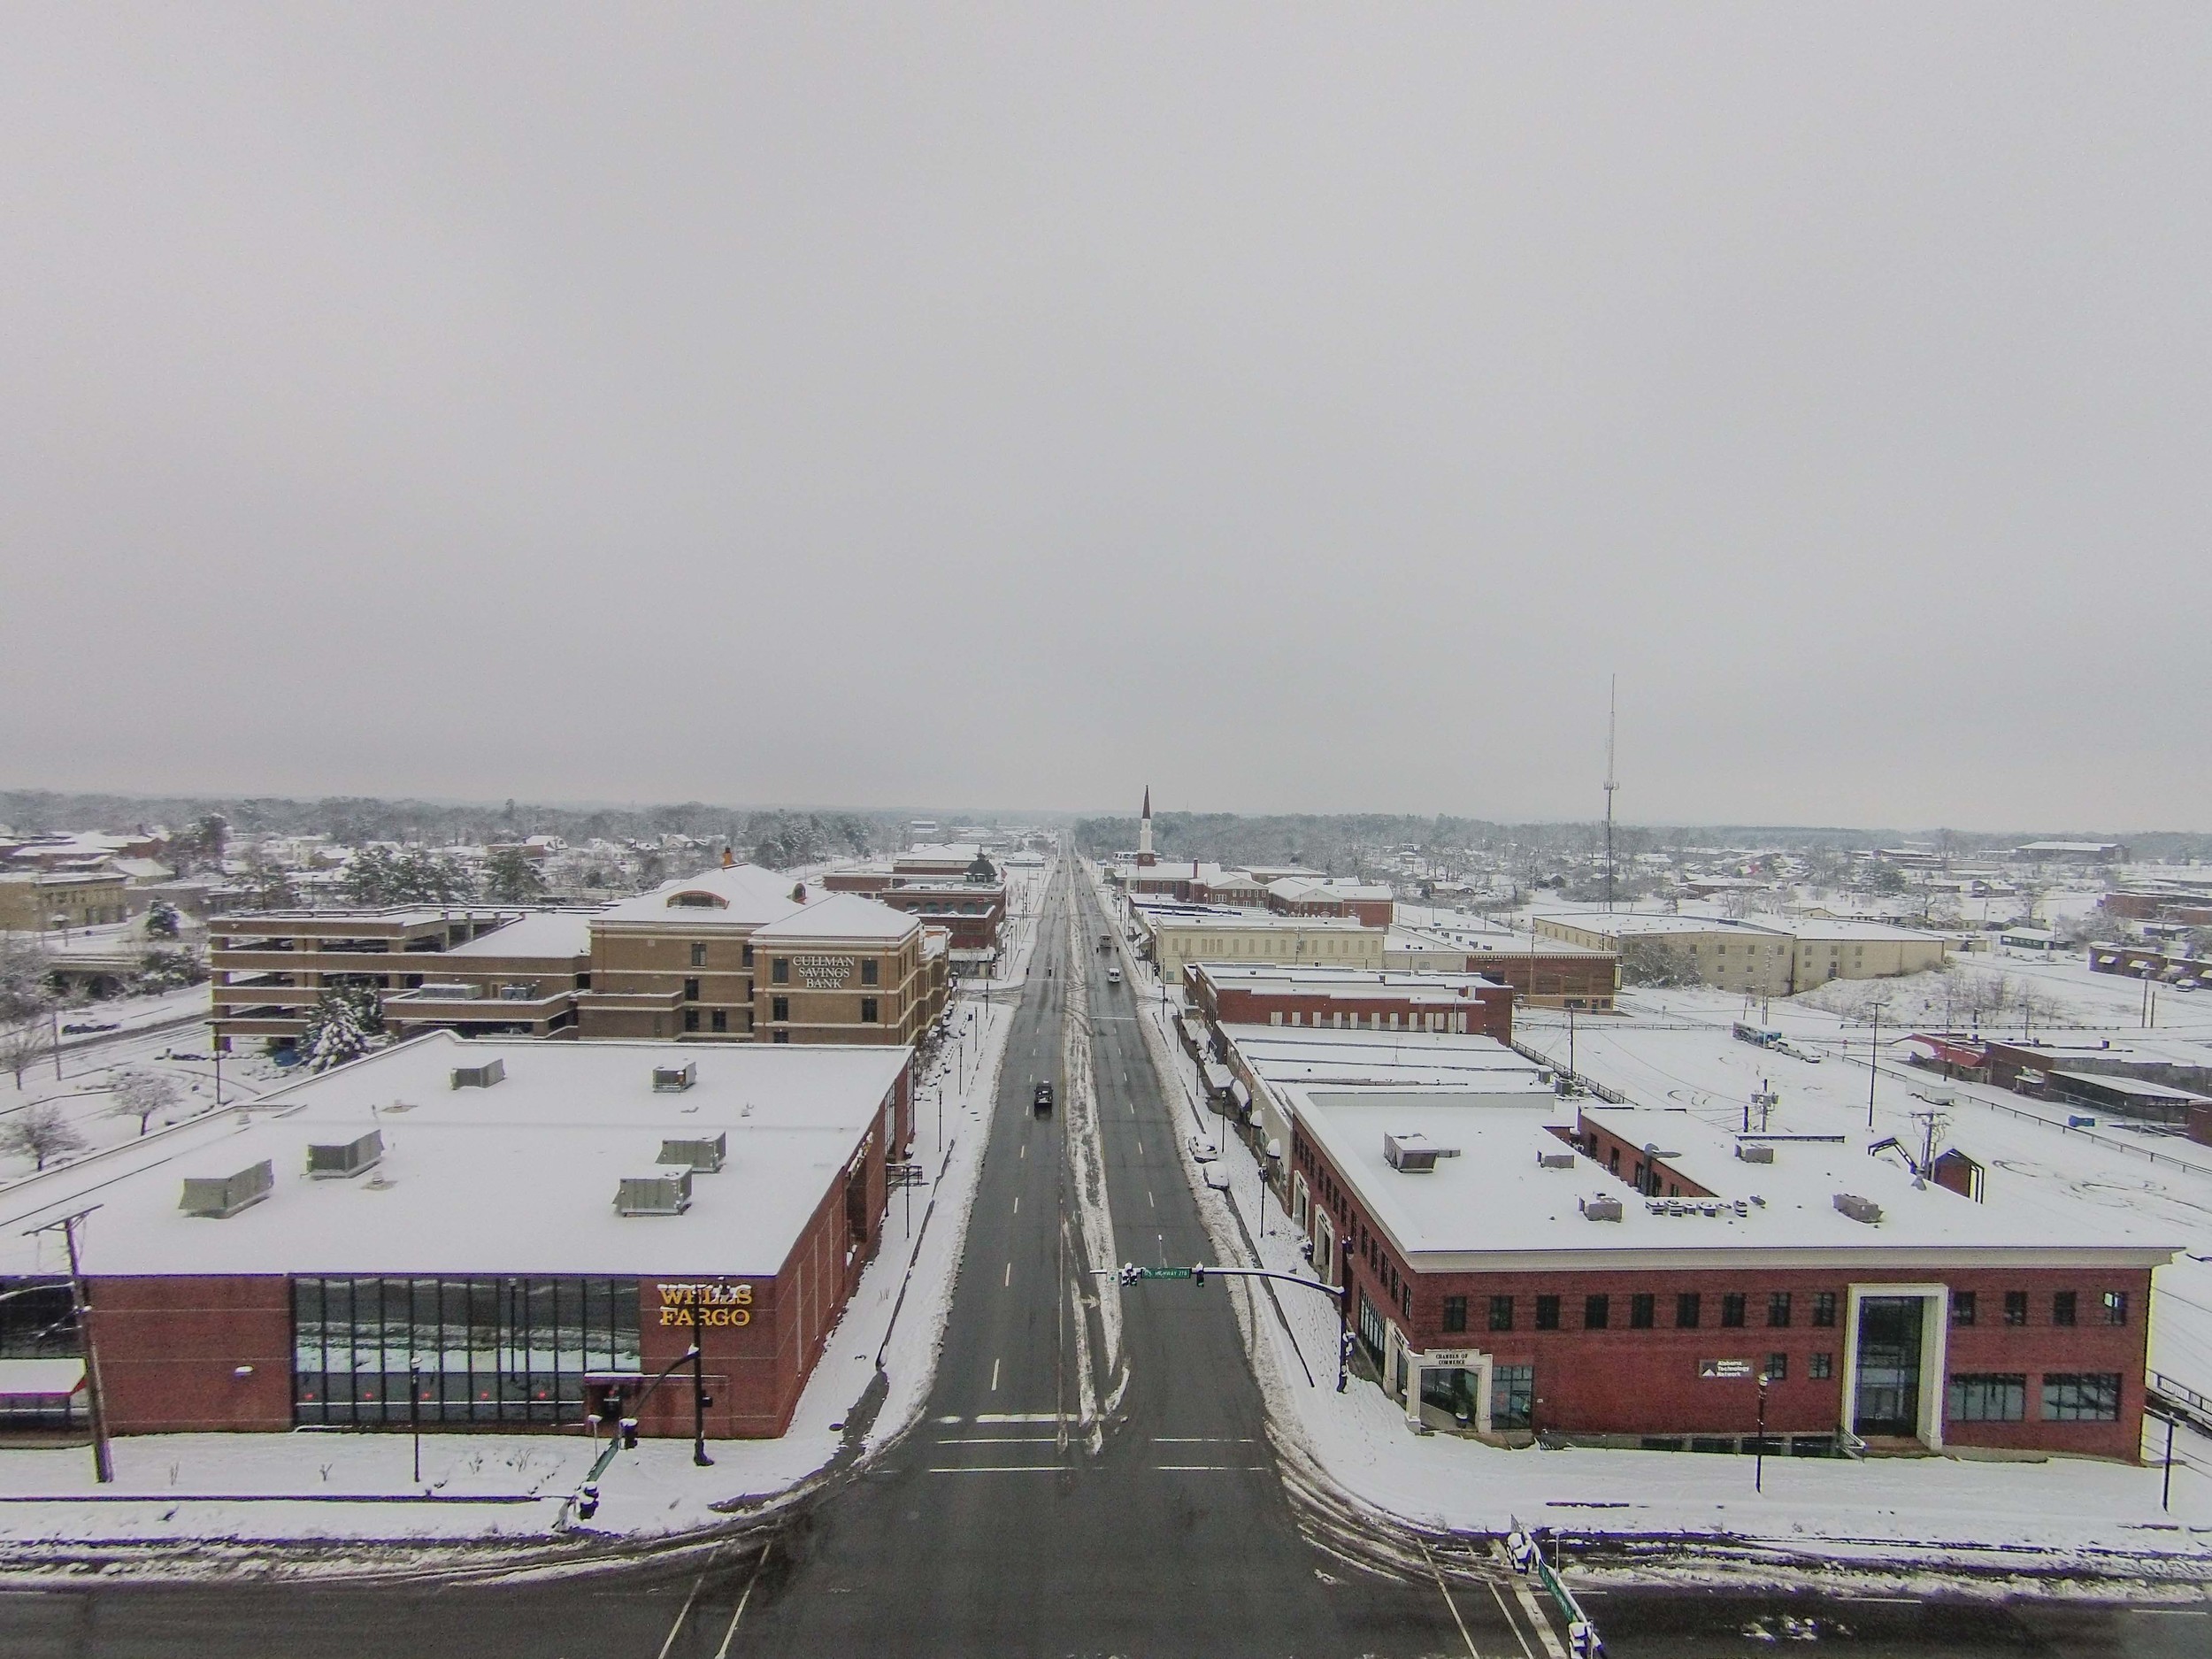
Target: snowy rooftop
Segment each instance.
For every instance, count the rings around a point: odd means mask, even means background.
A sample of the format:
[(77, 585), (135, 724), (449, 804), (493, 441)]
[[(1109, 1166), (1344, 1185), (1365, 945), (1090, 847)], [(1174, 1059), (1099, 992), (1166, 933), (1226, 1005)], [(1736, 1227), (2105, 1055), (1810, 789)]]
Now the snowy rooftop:
[(498, 959), (527, 957), (569, 958), (590, 955), (590, 924), (595, 912), (573, 910), (529, 912), (511, 923), (452, 948), (443, 954), (449, 958), (475, 956)]
[(1392, 1087), (1476, 1089), (1483, 1093), (1509, 1093), (1544, 1104), (1552, 1099), (1551, 1084), (1540, 1079), (1540, 1066), (1494, 1039), (1475, 1034), (1233, 1025), (1224, 1025), (1220, 1032), (1254, 1072), (1268, 1084), (1386, 1085)]
[(1376, 933), (1354, 917), (1302, 916), (1284, 915), (1263, 910), (1232, 906), (1151, 904), (1141, 895), (1131, 901), (1135, 910), (1149, 923), (1157, 927), (1190, 928), (1216, 927), (1243, 929), (1318, 929)]
[[(81, 1234), (92, 1275), (579, 1272), (641, 1276), (775, 1273), (873, 1123), (910, 1056), (904, 1048), (466, 1041), (440, 1031), (266, 1096), (250, 1112), (225, 1113), (33, 1179), (0, 1202), (0, 1272), (51, 1271), (23, 1230), (89, 1202), (99, 1205)], [(695, 1175), (687, 1214), (622, 1217), (612, 1203), (621, 1178), (654, 1174), (664, 1140), (726, 1135), (729, 1158), (721, 1171)], [(223, 1220), (190, 1216), (179, 1210), (184, 1177), (227, 1177), (266, 1159), (276, 1171), (270, 1196)], [(373, 1128), (384, 1138), (381, 1164), (349, 1179), (309, 1179), (307, 1147), (347, 1142)], [(452, 1069), (502, 1061), (505, 1079), (490, 1087), (452, 1087)], [(695, 1064), (696, 1085), (678, 1094), (653, 1091), (655, 1067)]]
[(1479, 974), (1458, 972), (1417, 972), (1328, 965), (1210, 963), (1200, 964), (1197, 971), (1217, 989), (1290, 993), (1349, 998), (1383, 995), (1425, 994), (1438, 1002), (1454, 1001), (1502, 988), (1498, 980)]
[[(1680, 1112), (1585, 1104), (1584, 1116), (1634, 1145), (1658, 1144), (1671, 1165), (1728, 1202), (1708, 1205), (1689, 1199), (1659, 1208), (1579, 1152), (1570, 1168), (1544, 1168), (1540, 1156), (1570, 1150), (1552, 1131), (1557, 1112), (1439, 1093), (1426, 1100), (1311, 1087), (1290, 1090), (1297, 1119), (1357, 1191), (1365, 1208), (1402, 1252), (1427, 1271), (1502, 1269), (1565, 1256), (1571, 1269), (1649, 1267), (1663, 1254), (1670, 1264), (1810, 1265), (1826, 1259), (1857, 1266), (1987, 1261), (2146, 1265), (2162, 1264), (2180, 1247), (2166, 1236), (2086, 1210), (2056, 1228), (2050, 1211), (1977, 1202), (1934, 1186), (1916, 1187), (1909, 1172), (1849, 1143), (1779, 1142), (1772, 1164), (1746, 1164), (1735, 1158), (1735, 1139)], [(1418, 1174), (1391, 1167), (1383, 1137), (1414, 1134), (1460, 1153)], [(1859, 1222), (1834, 1208), (1836, 1193), (1856, 1194), (1879, 1206), (1879, 1221)], [(1592, 1220), (1583, 1202), (1599, 1197), (1619, 1201), (1618, 1220)]]
[(1720, 917), (1683, 913), (1588, 910), (1537, 911), (1535, 920), (1578, 928), (1604, 936), (1628, 937), (1724, 932), (1763, 940), (1774, 940), (1778, 936), (1770, 930)]
[(605, 922), (680, 924), (686, 926), (754, 926), (785, 917), (799, 906), (791, 895), (799, 883), (790, 877), (748, 864), (708, 870), (620, 902), (598, 913)]
[(839, 941), (854, 940), (896, 941), (913, 933), (919, 925), (913, 916), (855, 894), (833, 893), (759, 927), (752, 937), (762, 946), (781, 942), (796, 943), (823, 940)]

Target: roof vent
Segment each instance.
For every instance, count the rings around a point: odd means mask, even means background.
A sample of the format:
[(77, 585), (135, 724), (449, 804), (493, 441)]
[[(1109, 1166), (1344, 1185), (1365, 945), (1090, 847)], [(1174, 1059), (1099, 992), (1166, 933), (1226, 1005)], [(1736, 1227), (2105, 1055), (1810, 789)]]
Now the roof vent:
[(1391, 1166), (1403, 1172), (1432, 1172), (1438, 1159), (1458, 1156), (1459, 1148), (1439, 1146), (1419, 1132), (1400, 1134), (1385, 1133), (1384, 1140), (1385, 1156)]
[(226, 1218), (265, 1198), (273, 1187), (273, 1163), (267, 1159), (225, 1177), (185, 1177), (180, 1208), (185, 1214), (211, 1218)]
[(419, 995), (427, 1000), (470, 1000), (482, 995), (482, 986), (469, 982), (448, 981), (426, 981), (419, 987)]
[(1834, 1208), (1850, 1218), (1869, 1225), (1878, 1224), (1883, 1213), (1878, 1204), (1855, 1194), (1839, 1193), (1833, 1196)]
[(311, 1179), (349, 1179), (378, 1164), (384, 1152), (380, 1131), (373, 1130), (347, 1143), (310, 1145), (307, 1149), (307, 1175)]
[(1608, 1194), (1602, 1194), (1586, 1198), (1581, 1201), (1581, 1210), (1586, 1219), (1596, 1221), (1620, 1222), (1623, 1217), (1623, 1207), (1619, 1198)]
[(663, 1169), (649, 1176), (622, 1178), (615, 1201), (618, 1212), (624, 1216), (672, 1216), (683, 1213), (690, 1206), (692, 1171), (688, 1167)]
[(661, 1165), (685, 1168), (695, 1172), (716, 1172), (723, 1168), (726, 1159), (726, 1132), (710, 1138), (672, 1139), (663, 1140), (657, 1161)]
[(656, 1066), (652, 1071), (652, 1089), (657, 1093), (678, 1093), (686, 1091), (694, 1086), (696, 1080), (696, 1062), (689, 1062), (680, 1066)]
[(1573, 1152), (1564, 1150), (1556, 1152), (1540, 1152), (1539, 1157), (1540, 1166), (1546, 1169), (1561, 1170), (1570, 1170), (1574, 1167), (1576, 1160)]
[(1739, 1143), (1735, 1148), (1736, 1156), (1740, 1160), (1748, 1163), (1771, 1164), (1775, 1162), (1775, 1148), (1767, 1144), (1749, 1144)]
[(456, 1089), (469, 1087), (490, 1087), (501, 1082), (505, 1075), (503, 1059), (495, 1058), (478, 1065), (454, 1067), (450, 1074), (450, 1087)]

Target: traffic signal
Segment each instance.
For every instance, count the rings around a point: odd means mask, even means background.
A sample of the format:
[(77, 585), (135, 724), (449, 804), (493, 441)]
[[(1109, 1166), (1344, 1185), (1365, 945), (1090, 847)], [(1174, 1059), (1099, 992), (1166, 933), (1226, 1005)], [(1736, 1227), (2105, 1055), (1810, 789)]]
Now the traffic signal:
[(599, 1490), (595, 1483), (587, 1483), (581, 1489), (576, 1500), (576, 1510), (580, 1518), (587, 1521), (595, 1517), (599, 1506)]
[(626, 1449), (636, 1449), (639, 1439), (639, 1421), (633, 1417), (622, 1419), (619, 1426), (623, 1447)]
[(1205, 1282), (1207, 1270), (1203, 1263), (1195, 1263), (1193, 1270), (1193, 1277), (1194, 1284), (1199, 1286), (1202, 1286)]

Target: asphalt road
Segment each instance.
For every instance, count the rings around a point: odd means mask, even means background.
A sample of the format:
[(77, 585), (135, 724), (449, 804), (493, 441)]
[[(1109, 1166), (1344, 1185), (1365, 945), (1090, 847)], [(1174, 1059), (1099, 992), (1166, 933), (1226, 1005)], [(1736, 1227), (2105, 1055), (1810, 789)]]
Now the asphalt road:
[[(1008, 1053), (944, 1354), (923, 1423), (873, 1466), (766, 1537), (738, 1540), (705, 1568), (649, 1566), (533, 1585), (355, 1589), (250, 1584), (213, 1588), (0, 1588), (0, 1652), (11, 1659), (439, 1655), (542, 1659), (730, 1659), (733, 1655), (1471, 1655), (1473, 1659), (1543, 1659), (1547, 1647), (1514, 1595), (1463, 1573), (1448, 1547), (1432, 1571), (1415, 1540), (1368, 1533), (1297, 1495), (1279, 1477), (1224, 1285), (1154, 1281), (1123, 1293), (1127, 1387), (1095, 1436), (1083, 1432), (1085, 1354), (1093, 1368), (1088, 1397), (1110, 1399), (1119, 1373), (1106, 1363), (1102, 1325), (1068, 1294), (1084, 1279), (1061, 1225), (1071, 1204), (1061, 1031), (1069, 990), (1065, 905), (1083, 902), (1087, 941), (1105, 924), (1064, 876), (1054, 886)], [(2046, 1601), (1976, 1604), (1913, 1598), (1748, 1597), (1644, 1591), (1592, 1599), (1616, 1659), (1761, 1654), (1782, 1641), (1818, 1641), (1875, 1659), (1988, 1654), (2177, 1659), (2212, 1653), (2212, 1619), (2200, 1610), (2120, 1610)], [(1212, 1254), (1177, 1159), (1179, 1102), (1155, 1074), (1128, 987), (1106, 986), (1099, 957), (1087, 1009), (1117, 1259), (1185, 1265)], [(1035, 1117), (1030, 1092), (1043, 1079), (1057, 1084), (1063, 1110)]]

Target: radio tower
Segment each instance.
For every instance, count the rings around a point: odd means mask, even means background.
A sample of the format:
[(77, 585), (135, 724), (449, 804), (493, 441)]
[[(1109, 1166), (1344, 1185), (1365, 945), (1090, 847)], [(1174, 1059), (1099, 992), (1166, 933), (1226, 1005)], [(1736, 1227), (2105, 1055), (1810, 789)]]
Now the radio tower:
[(1607, 776), (1603, 786), (1606, 800), (1604, 853), (1605, 860), (1605, 902), (1609, 912), (1615, 908), (1614, 820), (1614, 796), (1618, 786), (1616, 769), (1617, 674), (1609, 680), (1609, 714), (1607, 755)]

